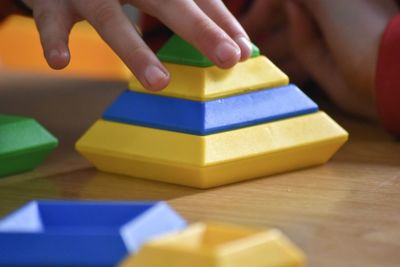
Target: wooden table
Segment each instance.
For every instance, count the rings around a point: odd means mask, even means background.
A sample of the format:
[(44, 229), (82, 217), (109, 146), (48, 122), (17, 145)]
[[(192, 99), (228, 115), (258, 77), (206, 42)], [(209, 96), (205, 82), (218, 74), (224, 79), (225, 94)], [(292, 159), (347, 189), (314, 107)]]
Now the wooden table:
[(40, 78), (2, 73), (0, 77), (0, 113), (18, 114), (36, 117), (41, 122), (60, 139), (60, 147), (40, 168), (32, 172), (0, 179), (0, 217), (33, 199), (86, 199), (109, 200), (166, 200), (185, 217), (190, 221), (214, 220), (260, 227), (278, 227), (307, 253), (310, 267), (345, 267), (400, 266), (400, 144), (373, 124), (352, 119), (334, 110), (328, 111), (345, 128), (350, 132), (351, 139), (329, 163), (323, 166), (207, 190), (201, 190), (98, 172), (73, 150), (74, 141), (81, 135), (124, 88), (124, 83), (67, 80), (51, 78)]

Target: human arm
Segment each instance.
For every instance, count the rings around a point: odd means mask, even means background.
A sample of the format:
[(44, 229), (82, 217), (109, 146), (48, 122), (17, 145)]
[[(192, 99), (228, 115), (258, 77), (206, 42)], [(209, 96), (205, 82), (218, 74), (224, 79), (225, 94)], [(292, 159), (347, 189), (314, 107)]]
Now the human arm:
[[(389, 23), (399, 10), (396, 1), (390, 0), (375, 1), (371, 0), (338, 1), (322, 0), (287, 0), (283, 1), (271, 0), (257, 1), (258, 2), (274, 4), (280, 6), (280, 12), (274, 14), (283, 17), (274, 31), (285, 37), (276, 47), (281, 49), (276, 49), (269, 44), (267, 53), (273, 56), (280, 55), (280, 58), (296, 58), (291, 61), (297, 64), (296, 69), (287, 69), (289, 76), (295, 77), (297, 73), (302, 72), (318, 82), (320, 86), (339, 107), (348, 112), (364, 118), (374, 119), (378, 117), (387, 130), (400, 135), (400, 104), (399, 91), (400, 85), (398, 48), (400, 44), (399, 32), (400, 24)], [(273, 36), (265, 25), (271, 25), (272, 16), (265, 16), (263, 21), (255, 21), (244, 18), (244, 26), (253, 39), (263, 34), (261, 30), (253, 31), (263, 25), (264, 34)], [(252, 14), (248, 17), (258, 17)], [(279, 61), (275, 62), (280, 65)]]

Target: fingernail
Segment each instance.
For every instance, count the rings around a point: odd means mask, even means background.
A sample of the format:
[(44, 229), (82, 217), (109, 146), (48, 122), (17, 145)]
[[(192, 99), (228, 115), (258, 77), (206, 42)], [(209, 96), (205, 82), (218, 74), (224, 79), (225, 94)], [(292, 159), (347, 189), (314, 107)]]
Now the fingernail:
[(148, 84), (153, 88), (150, 89), (157, 90), (161, 89), (159, 85), (161, 84), (159, 83), (168, 78), (168, 74), (163, 71), (160, 67), (156, 66), (153, 65), (146, 68), (145, 73), (145, 78)]
[(238, 61), (241, 55), (240, 48), (231, 44), (227, 42), (225, 42), (218, 45), (216, 51), (216, 55), (221, 64), (231, 63), (232, 62), (233, 63)]
[(236, 39), (235, 40), (240, 47), (241, 49), (241, 59), (246, 59), (250, 57), (252, 52), (252, 44), (248, 38), (242, 36)]
[(46, 54), (45, 56), (50, 67), (54, 69), (62, 69), (66, 67), (69, 64), (70, 58), (68, 50), (52, 49), (47, 52), (45, 52)]
[(59, 57), (61, 55), (59, 51), (56, 49), (52, 49), (47, 53), (49, 54), (47, 54), (49, 58)]

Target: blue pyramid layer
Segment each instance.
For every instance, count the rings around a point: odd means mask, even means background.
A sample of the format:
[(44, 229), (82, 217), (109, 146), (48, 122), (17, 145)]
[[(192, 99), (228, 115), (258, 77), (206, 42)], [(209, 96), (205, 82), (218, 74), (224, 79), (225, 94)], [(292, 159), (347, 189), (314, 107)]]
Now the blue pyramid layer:
[(199, 135), (206, 135), (271, 121), (283, 119), (318, 111), (318, 106), (299, 89), (295, 85), (291, 85), (269, 89), (202, 102), (143, 93), (126, 90), (119, 97), (103, 114), (103, 118), (107, 120), (156, 128)]

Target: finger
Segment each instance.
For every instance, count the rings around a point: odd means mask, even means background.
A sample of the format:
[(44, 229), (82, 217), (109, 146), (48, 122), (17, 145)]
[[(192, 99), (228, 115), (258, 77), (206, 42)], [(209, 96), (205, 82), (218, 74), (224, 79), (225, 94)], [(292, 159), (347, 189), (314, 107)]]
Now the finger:
[(145, 43), (129, 20), (124, 14), (118, 1), (102, 0), (93, 0), (89, 1), (76, 1), (76, 7), (78, 12), (91, 23), (101, 36), (119, 56), (142, 84), (146, 88), (150, 90), (160, 90), (167, 86), (169, 79), (169, 74), (165, 68)]
[(59, 1), (45, 0), (39, 0), (34, 2), (33, 9), (33, 13), (40, 36), (40, 38), (46, 60), (51, 68), (56, 69), (61, 69), (67, 66), (70, 60), (70, 52), (68, 46), (68, 39), (70, 31), (73, 25), (73, 21), (71, 17), (68, 17), (64, 7), (60, 6)]
[(183, 0), (167, 1), (146, 1), (132, 0), (133, 4), (143, 11), (157, 18), (188, 42), (192, 44), (207, 57), (218, 66), (222, 68), (229, 68), (236, 64), (240, 59), (241, 55), (240, 47), (233, 41), (231, 37), (212, 20), (192, 1)]
[(250, 57), (252, 52), (252, 45), (247, 34), (243, 28), (237, 20), (227, 8), (222, 1), (197, 0), (195, 1), (202, 10), (206, 14), (220, 27), (233, 39), (240, 48), (241, 52), (241, 56), (240, 60), (243, 61)]

